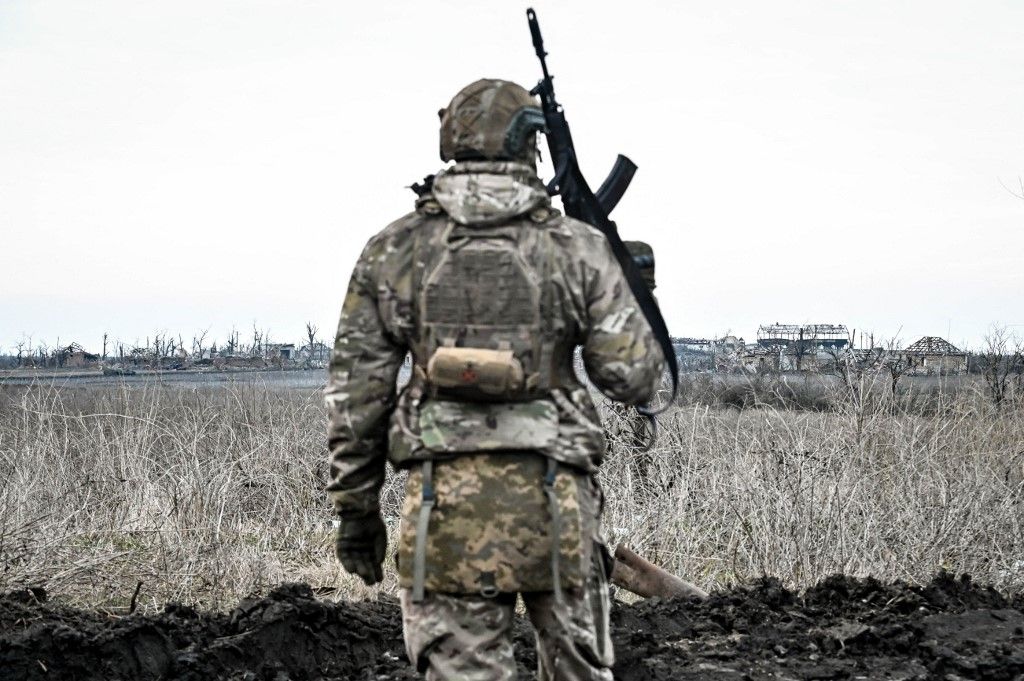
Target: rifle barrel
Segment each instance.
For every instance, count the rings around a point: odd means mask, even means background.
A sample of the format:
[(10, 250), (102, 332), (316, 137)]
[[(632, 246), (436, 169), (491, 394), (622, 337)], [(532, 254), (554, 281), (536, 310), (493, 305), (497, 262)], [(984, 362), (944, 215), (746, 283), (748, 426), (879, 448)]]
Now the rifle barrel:
[(547, 54), (544, 48), (543, 41), (535, 11), (531, 8), (527, 8), (527, 13), (528, 21), (533, 43), (537, 56), (541, 63), (544, 79), (550, 81), (545, 58)]

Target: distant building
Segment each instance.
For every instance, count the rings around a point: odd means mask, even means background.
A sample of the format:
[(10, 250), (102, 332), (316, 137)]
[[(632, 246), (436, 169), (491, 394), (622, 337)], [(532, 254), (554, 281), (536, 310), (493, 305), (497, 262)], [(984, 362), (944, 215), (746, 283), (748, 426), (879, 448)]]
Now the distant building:
[[(827, 367), (834, 362), (834, 355), (850, 346), (850, 335), (847, 326), (832, 324), (786, 324), (776, 323), (759, 326), (757, 337), (757, 347), (774, 354), (777, 359), (773, 360), (776, 368), (783, 371), (817, 371)], [(770, 363), (770, 354), (754, 353), (748, 349), (744, 354), (743, 363), (745, 367), (759, 368)]]
[(706, 353), (710, 353), (712, 343), (711, 339), (686, 337), (680, 338), (673, 338), (672, 343), (677, 355), (684, 353), (693, 353), (697, 352)]
[(308, 344), (304, 345), (299, 351), (299, 358), (304, 361), (310, 362), (316, 364), (326, 364), (329, 360), (331, 355), (332, 347), (320, 341), (316, 341), (312, 345)]
[(744, 347), (744, 339), (729, 335), (718, 339), (695, 338), (689, 337), (673, 338), (672, 343), (681, 369), (685, 371), (702, 371), (711, 370), (725, 372), (731, 371), (738, 368), (738, 358)]
[(265, 355), (267, 359), (274, 360), (291, 360), (297, 358), (295, 344), (267, 344), (265, 347)]
[(910, 373), (920, 375), (959, 375), (967, 373), (967, 353), (959, 349), (941, 337), (926, 336), (907, 347), (903, 352), (907, 357), (910, 368)]
[(88, 368), (97, 366), (101, 359), (100, 355), (89, 353), (83, 350), (79, 349), (68, 354), (66, 358), (64, 366), (71, 368)]
[(758, 330), (757, 338), (759, 346), (768, 348), (789, 347), (800, 345), (817, 348), (842, 348), (848, 346), (850, 342), (850, 336), (848, 328), (844, 325), (824, 324), (809, 324), (801, 325), (776, 323), (768, 325), (761, 325)]
[(778, 371), (780, 367), (780, 351), (764, 347), (757, 344), (750, 344), (745, 347), (739, 358), (739, 362), (743, 369), (750, 372), (759, 373), (770, 371)]
[(262, 368), (266, 366), (266, 360), (262, 357), (247, 355), (220, 355), (213, 358), (212, 363), (214, 367), (218, 369), (231, 368)]

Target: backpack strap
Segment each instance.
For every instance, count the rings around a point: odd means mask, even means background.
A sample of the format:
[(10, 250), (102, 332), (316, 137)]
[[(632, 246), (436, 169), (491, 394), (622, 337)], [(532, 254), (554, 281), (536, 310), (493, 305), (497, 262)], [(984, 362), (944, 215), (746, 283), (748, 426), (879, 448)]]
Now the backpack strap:
[(563, 596), (561, 588), (560, 560), (561, 538), (561, 517), (558, 500), (555, 489), (555, 484), (558, 467), (558, 461), (551, 457), (547, 457), (547, 468), (544, 480), (544, 493), (547, 499), (551, 518), (551, 539), (552, 543), (551, 556), (552, 584), (555, 600), (558, 605), (563, 605)]
[(433, 484), (433, 460), (426, 460), (422, 465), (422, 494), (421, 505), (417, 521), (414, 553), (413, 560), (413, 578), (412, 603), (421, 603), (424, 599), (425, 594), (426, 562), (426, 545), (429, 526), (429, 517), (436, 500)]

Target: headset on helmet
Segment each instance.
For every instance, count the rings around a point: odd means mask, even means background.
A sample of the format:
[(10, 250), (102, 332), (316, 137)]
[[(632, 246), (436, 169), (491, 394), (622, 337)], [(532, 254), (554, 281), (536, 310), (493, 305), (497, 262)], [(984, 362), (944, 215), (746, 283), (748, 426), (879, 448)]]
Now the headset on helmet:
[(481, 79), (460, 90), (445, 109), (440, 110), (440, 155), (442, 160), (513, 160), (533, 164), (535, 160), (535, 133), (545, 129), (544, 115), (535, 98), (524, 88), (512, 82), (495, 79)]

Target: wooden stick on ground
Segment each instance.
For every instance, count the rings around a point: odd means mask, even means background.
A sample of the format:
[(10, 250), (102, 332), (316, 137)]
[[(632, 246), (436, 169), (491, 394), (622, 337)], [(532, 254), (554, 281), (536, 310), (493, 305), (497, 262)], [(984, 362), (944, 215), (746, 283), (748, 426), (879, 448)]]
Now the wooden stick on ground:
[(706, 599), (709, 595), (697, 586), (679, 578), (641, 557), (623, 544), (619, 544), (614, 553), (615, 561), (611, 576), (611, 582), (619, 587), (645, 598), (656, 596), (663, 598), (669, 598), (682, 596)]

